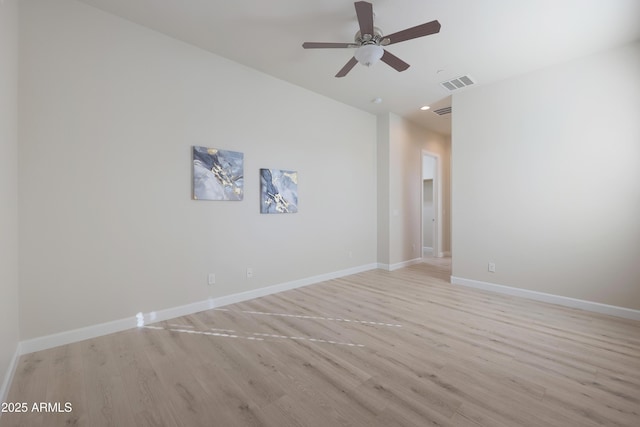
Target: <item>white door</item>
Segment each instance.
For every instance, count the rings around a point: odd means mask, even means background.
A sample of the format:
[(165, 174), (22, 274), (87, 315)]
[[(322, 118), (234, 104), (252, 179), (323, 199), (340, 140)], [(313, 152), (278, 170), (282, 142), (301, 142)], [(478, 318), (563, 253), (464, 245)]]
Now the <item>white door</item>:
[(423, 224), (422, 228), (423, 232), (423, 256), (432, 256), (434, 252), (433, 250), (434, 246), (434, 228), (435, 220), (434, 199), (433, 194), (434, 188), (433, 183), (433, 179), (423, 179), (423, 199), (422, 216)]
[(423, 151), (422, 172), (422, 205), (421, 209), (422, 227), (422, 252), (423, 256), (441, 256), (439, 223), (440, 219), (439, 207), (440, 179), (440, 168), (438, 155)]

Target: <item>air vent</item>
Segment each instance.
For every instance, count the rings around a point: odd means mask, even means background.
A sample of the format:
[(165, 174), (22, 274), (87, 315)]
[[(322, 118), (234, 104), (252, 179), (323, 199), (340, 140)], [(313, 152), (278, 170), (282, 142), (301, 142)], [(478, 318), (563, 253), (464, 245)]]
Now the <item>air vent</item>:
[(468, 75), (464, 75), (445, 82), (440, 82), (441, 86), (451, 92), (470, 86), (475, 84), (475, 81)]
[(452, 110), (452, 107), (450, 106), (446, 107), (444, 107), (439, 109), (433, 110), (433, 112), (441, 116), (451, 114)]

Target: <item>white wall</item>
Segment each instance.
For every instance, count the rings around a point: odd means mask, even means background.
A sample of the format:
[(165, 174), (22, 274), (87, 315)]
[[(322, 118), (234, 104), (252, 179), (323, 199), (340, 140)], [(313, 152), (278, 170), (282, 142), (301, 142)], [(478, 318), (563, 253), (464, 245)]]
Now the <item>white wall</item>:
[[(376, 117), (336, 102), (71, 0), (24, 0), (21, 5), (20, 163), (21, 339), (27, 339), (230, 294), (374, 263), (376, 258)], [(240, 202), (191, 201), (191, 145), (201, 145), (245, 152), (245, 199)], [(259, 215), (259, 170), (262, 166), (299, 171), (299, 213), (288, 215)], [(217, 284), (211, 288), (206, 285), (208, 271), (216, 274)], [(253, 267), (254, 278), (246, 279), (246, 267)]]
[(389, 204), (390, 200), (390, 189), (389, 185), (390, 167), (389, 159), (390, 141), (390, 116), (386, 114), (377, 117), (377, 217), (378, 221), (377, 238), (377, 262), (383, 264), (390, 265), (390, 208)]
[[(384, 203), (378, 203), (383, 212), (379, 212), (380, 219), (388, 217), (388, 223), (381, 223), (377, 232), (382, 235), (388, 229), (388, 259), (377, 259), (381, 263), (391, 265), (402, 263), (421, 257), (422, 247), (421, 218), (422, 198), (422, 151), (426, 150), (440, 156), (443, 172), (443, 193), (448, 195), (450, 154), (449, 141), (447, 137), (423, 128), (393, 114), (378, 116), (378, 120), (388, 132), (379, 135), (378, 162), (388, 165), (388, 193), (380, 191), (378, 197), (383, 197)], [(449, 222), (447, 218), (449, 214), (448, 205), (448, 196), (444, 196), (443, 204), (443, 251), (448, 251)]]
[(18, 186), (17, 182), (18, 172), (17, 118), (18, 104), (17, 93), (18, 71), (18, 19), (17, 0), (6, 0), (0, 3), (0, 403), (4, 400), (7, 385), (10, 373), (10, 367), (17, 348), (19, 339), (18, 314), (19, 297), (18, 286)]
[[(623, 47), (454, 95), (453, 137), (453, 276), (487, 282), (640, 310), (640, 103), (640, 43)], [(496, 262), (496, 273), (487, 273), (488, 261)]]

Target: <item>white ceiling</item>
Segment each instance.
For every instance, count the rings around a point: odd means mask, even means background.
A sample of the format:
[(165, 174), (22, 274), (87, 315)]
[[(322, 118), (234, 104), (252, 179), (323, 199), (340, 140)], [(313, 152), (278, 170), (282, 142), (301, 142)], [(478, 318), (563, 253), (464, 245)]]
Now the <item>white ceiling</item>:
[[(376, 24), (386, 35), (436, 19), (442, 24), (441, 33), (388, 46), (387, 50), (412, 65), (407, 71), (398, 72), (381, 62), (369, 68), (358, 65), (344, 78), (333, 77), (352, 56), (353, 49), (301, 49), (304, 41), (351, 42), (358, 28), (353, 1), (341, 0), (80, 0), (96, 7), (339, 101), (376, 114), (389, 111), (445, 134), (450, 133), (450, 115), (441, 117), (430, 111), (418, 111), (421, 105), (430, 105), (433, 109), (450, 105), (449, 92), (440, 87), (439, 82), (465, 74), (471, 75), (480, 85), (489, 83), (640, 39), (640, 0), (372, 0)], [(382, 97), (383, 103), (373, 104), (372, 99)]]

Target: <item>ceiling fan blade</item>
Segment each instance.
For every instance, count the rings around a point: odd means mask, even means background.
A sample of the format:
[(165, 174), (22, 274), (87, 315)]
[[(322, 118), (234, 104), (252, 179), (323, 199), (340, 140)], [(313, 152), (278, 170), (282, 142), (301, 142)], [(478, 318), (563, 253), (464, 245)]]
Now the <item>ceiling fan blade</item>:
[(354, 58), (356, 57), (352, 57), (347, 63), (335, 76), (336, 77), (343, 77), (347, 75), (351, 69), (359, 62)]
[(373, 18), (373, 11), (372, 4), (364, 1), (360, 1), (354, 3), (359, 24), (360, 28), (360, 31), (362, 35), (366, 34), (373, 35), (374, 31)]
[(317, 48), (349, 48), (358, 47), (358, 45), (351, 43), (343, 43), (321, 42), (306, 42), (301, 46), (306, 49)]
[(439, 32), (441, 27), (440, 23), (436, 20), (430, 22), (410, 28), (394, 33), (390, 35), (386, 35), (385, 38), (390, 40), (387, 45), (404, 41), (429, 35), (434, 34)]
[(384, 62), (396, 70), (400, 72), (406, 70), (410, 65), (402, 60), (396, 56), (385, 50), (381, 59)]

